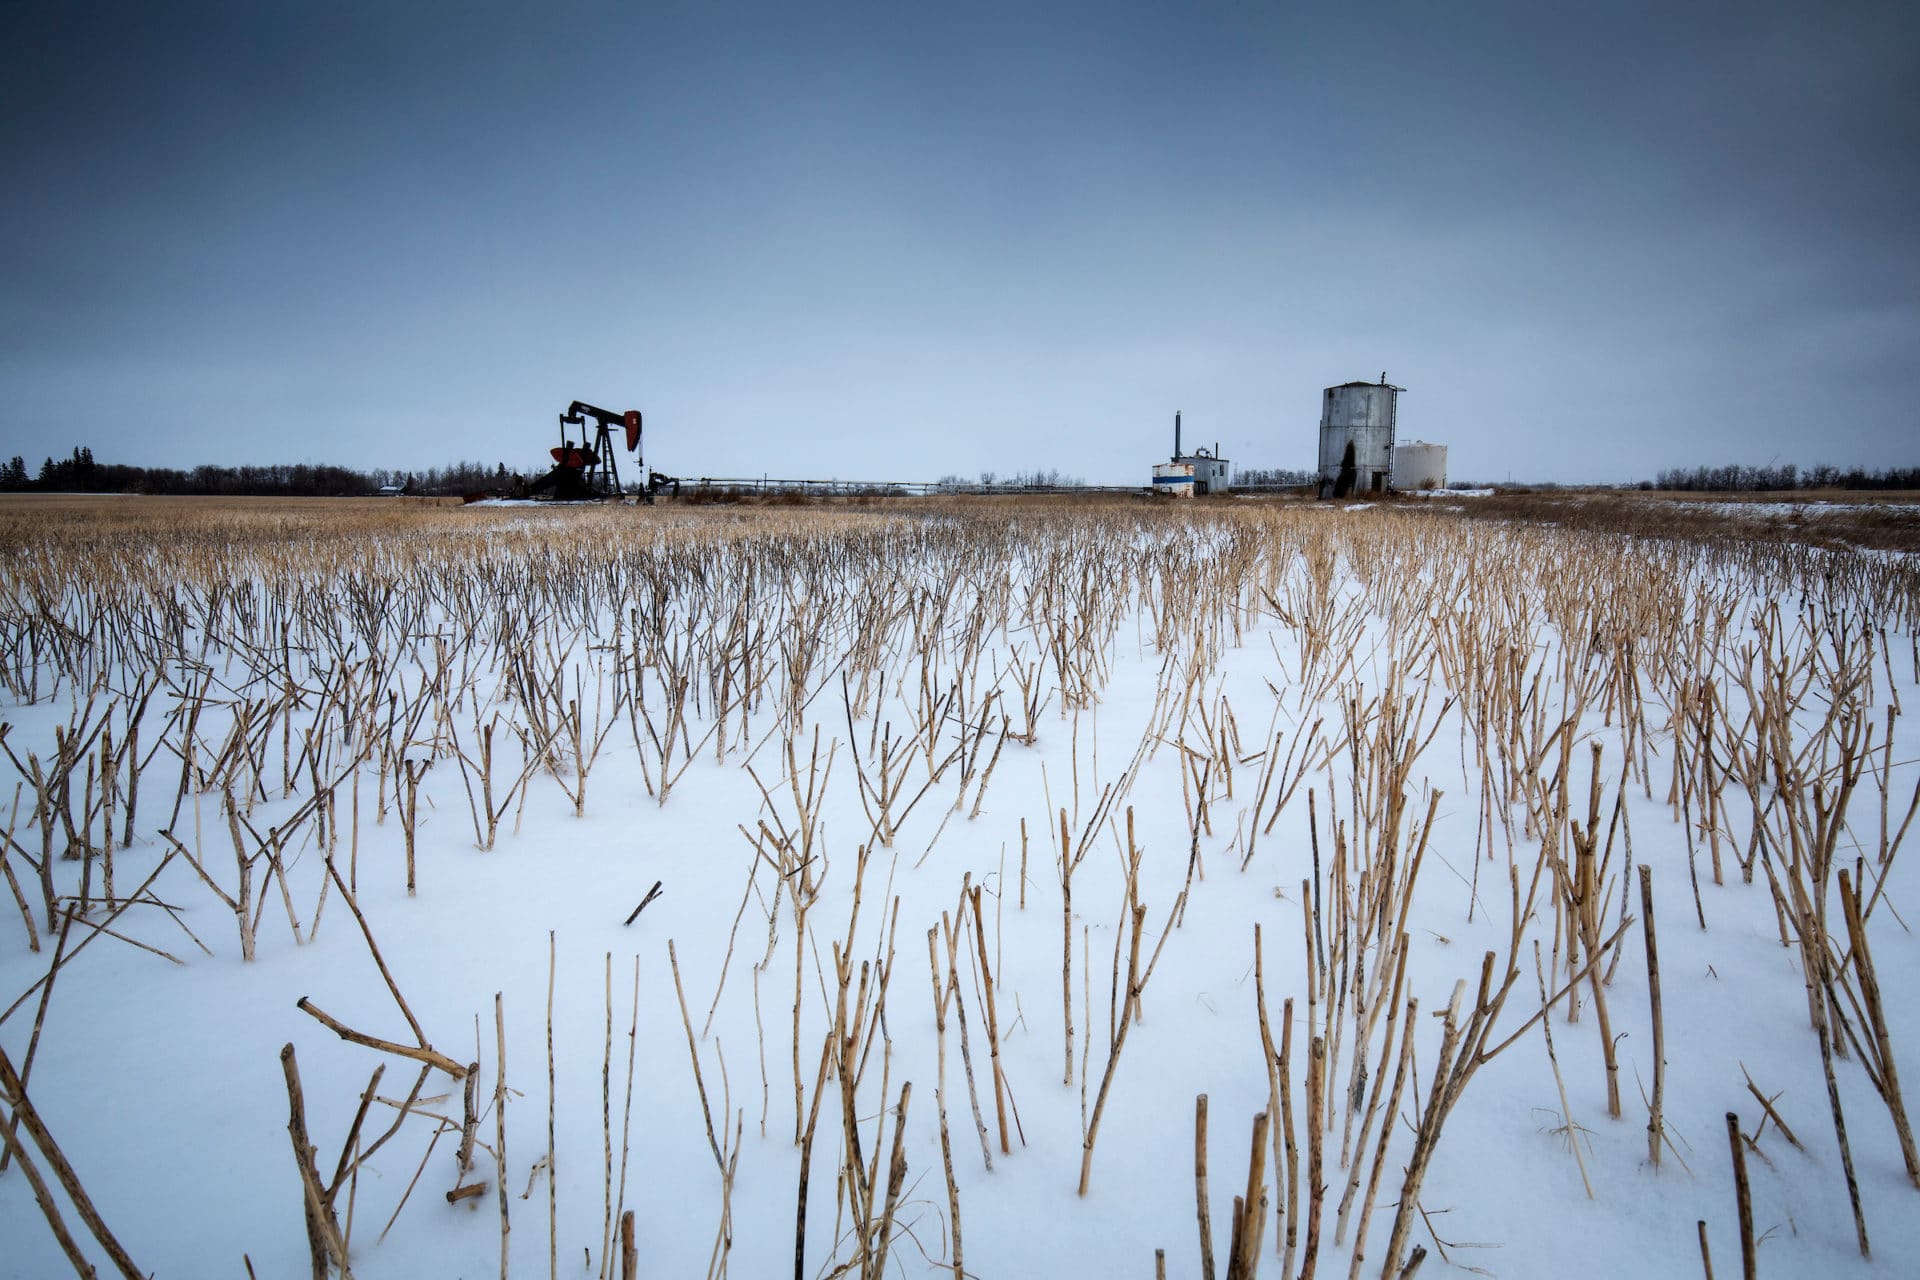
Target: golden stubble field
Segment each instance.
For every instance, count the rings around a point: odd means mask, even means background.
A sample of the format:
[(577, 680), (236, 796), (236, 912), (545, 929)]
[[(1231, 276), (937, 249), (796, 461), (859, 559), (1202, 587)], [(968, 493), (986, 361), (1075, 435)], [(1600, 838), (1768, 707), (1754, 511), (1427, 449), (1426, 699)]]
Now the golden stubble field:
[[(1161, 1252), (1173, 1273), (1406, 1275), (1425, 1258), (1527, 1275), (1697, 1275), (1708, 1248), (1801, 1273), (1866, 1274), (1864, 1257), (1909, 1255), (1920, 1167), (1897, 1068), (1919, 1050), (1900, 852), (1920, 796), (1920, 744), (1903, 710), (1920, 692), (1920, 577), (1908, 556), (1749, 525), (1701, 504), (1551, 497), (1340, 506), (1291, 501), (946, 499), (574, 509), (389, 501), (17, 497), (0, 502), (0, 769), (12, 771), (0, 916), (0, 1086), (12, 1133), (0, 1209), (27, 1275), (85, 1259), (130, 1273), (534, 1273), (584, 1256), (588, 1272), (1059, 1274), (1144, 1268)], [(1900, 528), (1897, 503), (1858, 524)]]

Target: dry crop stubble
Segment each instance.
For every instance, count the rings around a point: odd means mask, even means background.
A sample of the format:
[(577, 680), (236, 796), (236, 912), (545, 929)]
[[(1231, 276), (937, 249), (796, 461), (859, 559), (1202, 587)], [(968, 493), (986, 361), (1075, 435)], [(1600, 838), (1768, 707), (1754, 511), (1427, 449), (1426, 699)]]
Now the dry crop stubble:
[[(1690, 975), (1654, 964), (1650, 875), (1693, 894), (1685, 929), (1731, 928), (1756, 904), (1796, 966), (1808, 1006), (1805, 1047), (1826, 1081), (1861, 1252), (1867, 1226), (1847, 1137), (1894, 1149), (1915, 1172), (1897, 1058), (1912, 1055), (1906, 1008), (1883, 988), (1899, 884), (1887, 888), (1920, 795), (1909, 796), (1901, 694), (1920, 682), (1919, 590), (1910, 563), (1780, 544), (1291, 505), (932, 499), (867, 505), (458, 510), (421, 504), (104, 504), (0, 511), (0, 683), (14, 704), (0, 742), (17, 777), (1, 856), (13, 903), (6, 934), (41, 1015), (89, 944), (154, 948), (162, 930), (230, 913), (240, 937), (209, 960), (272, 968), (319, 945), (323, 910), (339, 897), (408, 1029), (390, 1035), (368, 1020), (350, 981), (300, 1006), (337, 1034), (302, 1043), (303, 1105), (349, 1131), (313, 1252), (335, 1266), (351, 1244), (351, 1194), (372, 1150), (353, 1150), (370, 1106), (416, 1152), (459, 1134), (448, 1196), (464, 1202), (490, 1091), (499, 1192), (499, 1266), (557, 1264), (574, 1216), (602, 1273), (683, 1260), (645, 1170), (687, 1127), (718, 1167), (710, 1275), (749, 1266), (733, 1224), (794, 1215), (795, 1276), (890, 1268), (961, 1270), (960, 1204), (969, 1258), (1006, 1263), (1023, 1188), (1102, 1152), (1100, 1197), (1136, 1201), (1137, 1217), (1158, 1201), (1122, 1174), (1167, 1090), (1262, 1100), (1227, 1248), (1229, 1274), (1258, 1272), (1271, 1210), (1274, 1252), (1288, 1271), (1367, 1261), (1401, 1276), (1425, 1255), (1414, 1239), (1443, 1133), (1492, 1102), (1466, 1091), (1486, 1065), (1549, 1017), (1570, 1102), (1621, 1117), (1618, 1077), (1629, 1069), (1654, 1082), (1646, 1129), (1655, 1171), (1669, 1134), (1704, 1128), (1676, 1114), (1668, 1073), (1696, 1095), (1719, 1065), (1663, 1061), (1659, 1003)], [(488, 992), (542, 995), (483, 957), (441, 958), (414, 943), (407, 894), (426, 912), (463, 880), (559, 861), (554, 834), (608, 817), (678, 835), (671, 849), (610, 845), (595, 875), (641, 856), (666, 905), (600, 922), (596, 887), (567, 895), (559, 956), (610, 952), (655, 927), (682, 950), (666, 968), (716, 982), (703, 1026), (635, 978), (633, 1045), (685, 1036), (693, 1081), (640, 1057), (644, 1123), (619, 1176), (641, 1181), (631, 1212), (612, 1191), (610, 973), (541, 972), (606, 990), (584, 1032), (550, 1002), (549, 1133), (513, 1108), (502, 998), (494, 1082), (433, 1048)], [(544, 1155), (550, 1225), (515, 1254), (507, 1217), (507, 1128)], [(749, 1139), (726, 1079), (721, 1040), (757, 1042), (764, 1098), (761, 1137)], [(982, 1164), (952, 1156), (946, 1058), (956, 1029)], [(1257, 1000), (1201, 1055), (1181, 1053), (1197, 1010), (1232, 989)], [(601, 1134), (577, 1134), (561, 1081), (574, 1066), (598, 1067)], [(766, 1138), (768, 1050), (790, 1060), (792, 1138)], [(931, 984), (891, 983), (897, 928), (928, 931)], [(7, 1086), (8, 1149), (31, 1104), (76, 1087), (44, 1072)], [(1089, 955), (1112, 953), (1106, 1052), (1097, 1064)], [(750, 991), (725, 983), (737, 933), (767, 930)], [(422, 1082), (402, 1102), (363, 1087), (367, 1054)], [(736, 830), (750, 847), (745, 885), (699, 865)], [(758, 978), (778, 956), (788, 1017), (761, 1019)], [(1641, 937), (1651, 1001), (1611, 998)], [(565, 1175), (600, 1158), (599, 1205), (568, 1204)], [(1865, 1124), (1841, 1086), (1857, 1075), (1881, 1102), (1886, 1125)], [(1050, 1229), (1076, 1251), (1100, 1246), (1070, 1209)], [(1782, 1168), (1811, 1198), (1834, 1189), (1815, 1167)], [(1183, 1210), (1153, 1224), (1163, 1246), (1193, 1229)], [(435, 1068), (465, 1087), (464, 1099), (421, 1091)], [(1056, 870), (1027, 881), (1027, 830)], [(992, 852), (1022, 835), (1018, 886)], [(459, 1230), (391, 1211), (419, 1239)], [(440, 1012), (415, 1020), (394, 974)], [(1532, 1102), (1559, 1097), (1543, 1056)], [(554, 927), (496, 910), (508, 933)], [(1618, 1143), (1593, 1152), (1597, 1194)]]

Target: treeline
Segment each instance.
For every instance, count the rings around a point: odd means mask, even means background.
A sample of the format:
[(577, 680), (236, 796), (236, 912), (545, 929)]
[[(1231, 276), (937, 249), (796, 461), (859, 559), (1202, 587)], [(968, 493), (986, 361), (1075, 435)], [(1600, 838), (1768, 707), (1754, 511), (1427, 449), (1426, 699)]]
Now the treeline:
[[(1037, 468), (1033, 470), (1007, 473), (983, 470), (976, 480), (951, 473), (941, 476), (935, 483), (942, 490), (959, 491), (987, 488), (1042, 489), (1086, 487), (1086, 481), (1081, 477), (1063, 473), (1057, 468)], [(1230, 479), (1233, 488), (1287, 488), (1317, 484), (1318, 472), (1280, 468), (1242, 468), (1234, 470)]]
[(373, 496), (396, 486), (413, 495), (450, 496), (510, 489), (514, 479), (504, 463), (461, 462), (417, 472), (377, 469), (363, 471), (328, 464), (204, 465), (188, 469), (144, 467), (95, 461), (90, 448), (82, 445), (62, 459), (46, 458), (36, 472), (30, 472), (22, 455), (0, 464), (0, 491), (69, 492), (207, 496)]
[(1857, 466), (1846, 469), (1823, 465), (1801, 469), (1794, 465), (1758, 466), (1734, 464), (1719, 466), (1661, 470), (1651, 487), (1663, 490), (1723, 492), (1745, 492), (1820, 489), (1881, 490), (1920, 488), (1920, 467), (1897, 467), (1869, 470)]
[(1083, 487), (1087, 484), (1083, 478), (1063, 473), (1057, 468), (1036, 468), (1029, 471), (1016, 471), (1004, 474), (993, 470), (983, 470), (975, 481), (953, 473), (944, 474), (934, 483), (943, 489), (956, 490), (978, 487), (1023, 488), (1070, 488)]
[(1288, 488), (1309, 485), (1317, 485), (1319, 477), (1316, 471), (1281, 468), (1237, 468), (1230, 479), (1234, 488)]

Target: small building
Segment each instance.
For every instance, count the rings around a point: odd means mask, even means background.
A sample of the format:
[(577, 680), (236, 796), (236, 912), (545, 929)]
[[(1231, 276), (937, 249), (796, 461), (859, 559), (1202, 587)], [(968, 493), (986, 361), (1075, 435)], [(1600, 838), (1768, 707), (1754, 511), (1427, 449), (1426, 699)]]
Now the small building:
[(1384, 372), (1378, 383), (1350, 382), (1325, 389), (1319, 435), (1319, 496), (1341, 498), (1364, 493), (1384, 493), (1393, 487), (1394, 441), (1397, 419), (1397, 396), (1406, 389), (1387, 383)]
[(1176, 411), (1174, 451), (1169, 462), (1156, 464), (1153, 469), (1153, 492), (1179, 498), (1228, 493), (1230, 489), (1230, 462), (1218, 455), (1218, 444), (1210, 451), (1202, 446), (1191, 454), (1183, 452), (1181, 440), (1181, 413)]
[(1392, 486), (1400, 490), (1443, 489), (1447, 483), (1447, 446), (1423, 441), (1409, 441), (1395, 445), (1392, 455)]

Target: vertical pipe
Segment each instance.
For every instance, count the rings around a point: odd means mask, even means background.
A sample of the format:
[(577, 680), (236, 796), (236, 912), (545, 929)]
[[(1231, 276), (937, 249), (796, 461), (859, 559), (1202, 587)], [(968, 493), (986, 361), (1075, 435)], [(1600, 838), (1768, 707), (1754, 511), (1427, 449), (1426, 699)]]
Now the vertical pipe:
[(1181, 454), (1181, 412), (1176, 410), (1175, 429), (1175, 443), (1173, 457), (1177, 461)]

